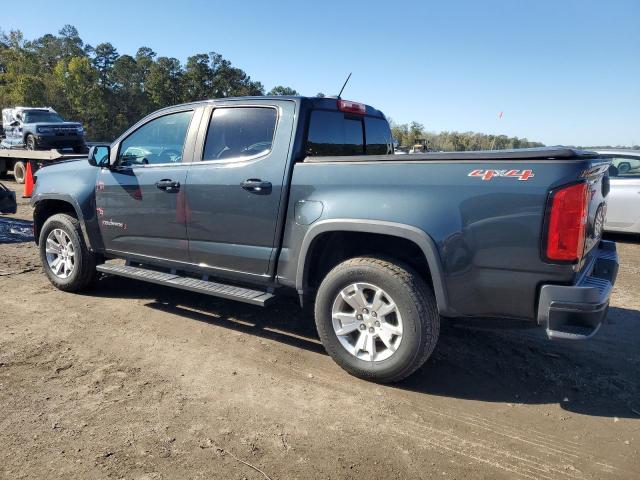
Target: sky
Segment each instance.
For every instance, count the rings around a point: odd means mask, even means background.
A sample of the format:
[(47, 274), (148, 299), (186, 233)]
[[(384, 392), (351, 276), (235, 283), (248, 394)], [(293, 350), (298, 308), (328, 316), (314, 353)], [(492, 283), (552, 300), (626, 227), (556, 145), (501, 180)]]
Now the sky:
[(120, 54), (134, 55), (139, 46), (149, 46), (160, 56), (173, 56), (184, 62), (191, 54), (216, 51), (270, 89), (276, 85), (291, 86), (303, 95), (336, 94), (349, 72), (354, 73), (342, 97), (372, 105), (399, 123), (418, 121), (430, 131), (474, 131), (523, 137), (550, 145), (640, 145), (640, 0), (513, 0), (383, 1), (375, 0), (271, 1), (157, 0), (151, 1), (29, 0), (29, 8), (6, 8), (0, 16), (0, 28), (5, 31), (20, 29), (28, 40), (57, 31), (67, 23), (75, 26), (86, 43), (112, 42)]

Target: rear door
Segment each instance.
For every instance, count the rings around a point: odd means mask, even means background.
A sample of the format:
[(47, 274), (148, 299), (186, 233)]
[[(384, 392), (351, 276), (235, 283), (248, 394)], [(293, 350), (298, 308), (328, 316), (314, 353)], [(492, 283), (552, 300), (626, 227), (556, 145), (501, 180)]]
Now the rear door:
[(199, 152), (188, 173), (186, 192), (190, 262), (223, 276), (250, 276), (264, 279), (268, 277), (270, 262), (274, 255), (277, 242), (276, 233), (295, 113), (295, 103), (291, 101), (272, 102), (266, 101), (245, 105), (232, 103), (212, 108), (203, 122), (207, 124), (201, 131), (202, 138)]
[(186, 108), (182, 110), (162, 114), (151, 118), (113, 147), (117, 150), (115, 162), (110, 168), (103, 168), (98, 177), (96, 188), (96, 204), (100, 230), (106, 249), (112, 252), (151, 260), (155, 259), (188, 262), (184, 195), (187, 169), (192, 157), (188, 145), (192, 146), (202, 109)]

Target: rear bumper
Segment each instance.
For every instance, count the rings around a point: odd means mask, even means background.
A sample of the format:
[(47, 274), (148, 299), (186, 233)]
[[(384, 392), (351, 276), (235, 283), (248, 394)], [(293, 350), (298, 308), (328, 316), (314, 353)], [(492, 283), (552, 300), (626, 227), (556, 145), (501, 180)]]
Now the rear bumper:
[(596, 333), (606, 318), (611, 292), (617, 276), (619, 263), (615, 243), (610, 241), (601, 241), (593, 257), (575, 285), (545, 285), (541, 288), (538, 306), (538, 324), (545, 326), (549, 338), (559, 338), (576, 340), (589, 338)]

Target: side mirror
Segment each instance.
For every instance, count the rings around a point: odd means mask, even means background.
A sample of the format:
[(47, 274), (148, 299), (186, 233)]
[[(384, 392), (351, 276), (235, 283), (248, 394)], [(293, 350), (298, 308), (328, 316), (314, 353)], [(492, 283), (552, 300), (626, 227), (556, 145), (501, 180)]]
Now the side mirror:
[(106, 145), (95, 145), (90, 147), (88, 155), (88, 163), (93, 166), (107, 166), (109, 163), (110, 150), (110, 146)]

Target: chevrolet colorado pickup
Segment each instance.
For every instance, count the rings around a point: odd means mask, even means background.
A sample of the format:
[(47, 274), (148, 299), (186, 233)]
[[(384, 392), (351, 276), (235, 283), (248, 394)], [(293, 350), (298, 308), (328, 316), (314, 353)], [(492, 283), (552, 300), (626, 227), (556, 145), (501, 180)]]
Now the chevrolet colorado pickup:
[(249, 97), (205, 101), (166, 108), (145, 117), (110, 145), (92, 146), (86, 162), (67, 161), (38, 171), (34, 195), (34, 231), (46, 275), (59, 290), (76, 291), (86, 288), (99, 273), (127, 277), (263, 306), (285, 292), (297, 292), (302, 304), (313, 305), (318, 334), (331, 358), (353, 375), (380, 382), (395, 382), (411, 374), (427, 360), (437, 342), (441, 317), (494, 317), (530, 320), (545, 328), (550, 338), (585, 339), (595, 333), (604, 320), (619, 265), (615, 244), (601, 239), (609, 187), (607, 172), (610, 161), (590, 152), (559, 147), (510, 151), (435, 153), (395, 156), (389, 126), (383, 114), (370, 106), (335, 98)]

